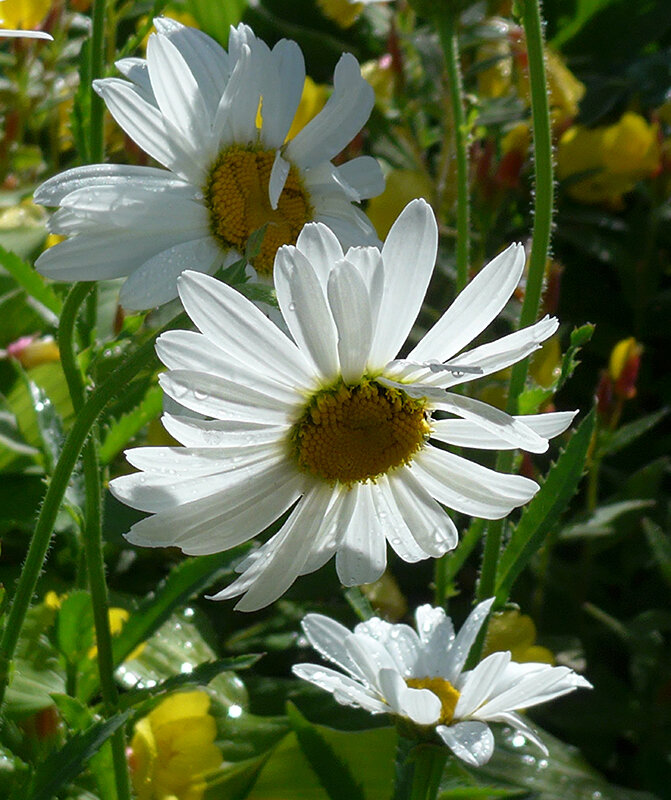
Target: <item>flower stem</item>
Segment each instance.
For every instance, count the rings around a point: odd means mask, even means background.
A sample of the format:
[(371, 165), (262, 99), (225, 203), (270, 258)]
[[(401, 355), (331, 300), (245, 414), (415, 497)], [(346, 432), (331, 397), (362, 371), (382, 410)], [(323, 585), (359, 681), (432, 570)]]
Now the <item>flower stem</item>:
[(428, 743), (422, 743), (400, 736), (397, 748), (396, 759), (396, 777), (393, 800), (434, 800), (437, 794), (447, 758), (447, 751), (445, 747)]
[(456, 255), (457, 275), (456, 288), (459, 293), (467, 284), (470, 247), (470, 208), (468, 174), (469, 169), (468, 160), (467, 135), (468, 131), (464, 110), (463, 91), (460, 67), (457, 27), (459, 21), (457, 3), (446, 2), (436, 4), (436, 23), (446, 63), (452, 110), (457, 171), (457, 246)]
[(102, 98), (98, 96), (93, 87), (93, 81), (104, 76), (104, 49), (105, 45), (104, 34), (106, 0), (94, 0), (92, 14), (92, 29), (90, 55), (90, 63), (91, 87), (89, 143), (90, 149), (90, 159), (92, 163), (101, 163), (104, 158), (104, 130), (103, 126), (104, 114), (104, 104)]
[[(125, 390), (133, 377), (154, 358), (154, 343), (161, 331), (157, 331), (151, 338), (129, 356), (87, 399), (66, 438), (49, 483), (7, 618), (0, 642), (0, 704), (1, 708), (9, 677), (10, 665), (33, 593), (46, 556), (57, 514), (78, 458), (95, 422), (104, 408), (116, 395)], [(62, 311), (61, 326), (74, 323), (74, 302)], [(71, 323), (63, 322), (64, 317), (73, 316)]]
[[(97, 658), (104, 712), (109, 717), (118, 710), (118, 693), (114, 678), (111, 631), (109, 625), (109, 606), (102, 543), (102, 486), (98, 452), (99, 446), (95, 423), (81, 453), (86, 496), (85, 501), (85, 521), (83, 535), (85, 559), (92, 603), (97, 651)], [(76, 313), (82, 303), (95, 289), (95, 284), (81, 283), (74, 286), (66, 299), (58, 337), (62, 365), (76, 415), (80, 413), (85, 403), (85, 391), (83, 378), (76, 359), (73, 336)], [(122, 727), (113, 734), (111, 748), (118, 800), (130, 800), (130, 784), (125, 750), (126, 746), (124, 731)]]
[[(525, 327), (533, 323), (537, 317), (545, 269), (550, 243), (554, 199), (551, 131), (543, 44), (542, 25), (539, 0), (522, 0), (520, 4), (527, 45), (532, 110), (535, 174), (534, 216), (533, 237), (524, 299), (520, 317), (520, 327)], [(498, 560), (500, 554), (504, 522), (496, 519), (488, 527), (477, 594), (480, 600), (494, 595)], [(524, 388), (528, 367), (528, 358), (516, 363), (512, 369), (508, 395), (507, 409), (509, 413), (517, 413), (519, 397)], [(499, 471), (509, 472), (513, 466), (514, 451), (504, 451), (499, 454), (496, 466)]]

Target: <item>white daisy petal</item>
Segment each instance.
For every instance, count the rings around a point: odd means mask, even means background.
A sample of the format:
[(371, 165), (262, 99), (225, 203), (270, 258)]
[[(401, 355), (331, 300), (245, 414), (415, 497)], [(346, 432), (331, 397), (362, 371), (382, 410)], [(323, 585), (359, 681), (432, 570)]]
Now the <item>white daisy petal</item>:
[(540, 436), (524, 423), (524, 418), (515, 418), (491, 405), (466, 396), (446, 393), (443, 400), (435, 406), (439, 409), (457, 415), (476, 424), (485, 430), (499, 437), (513, 446), (530, 452), (541, 453), (548, 449), (548, 442), (546, 438)]
[(154, 25), (159, 34), (168, 38), (181, 54), (194, 78), (208, 110), (211, 119), (214, 118), (221, 94), (221, 87), (225, 85), (230, 73), (228, 54), (216, 41), (199, 30), (185, 26), (175, 20), (165, 17), (159, 17), (154, 20)]
[(388, 475), (390, 489), (398, 509), (419, 547), (428, 555), (437, 558), (457, 546), (458, 536), (454, 523), (441, 507), (433, 499), (430, 494), (414, 476), (414, 469), (400, 469)]
[(453, 642), (441, 666), (441, 676), (454, 685), (457, 681), (458, 676), (463, 668), (471, 648), (477, 636), (484, 621), (488, 616), (495, 599), (491, 598), (479, 603), (471, 612)]
[(409, 360), (423, 362), (431, 360), (446, 361), (457, 353), (487, 327), (503, 308), (517, 286), (522, 275), (525, 261), (524, 248), (520, 245), (512, 245), (481, 270), (459, 295), (441, 318), (428, 332), (408, 356)]
[(286, 138), (300, 101), (305, 80), (305, 66), (302, 52), (295, 42), (282, 39), (273, 48), (271, 55), (268, 76), (273, 78), (273, 85), (264, 89), (262, 100), (263, 104), (262, 109), (263, 123), (261, 131), (261, 137), (266, 146), (273, 148), (281, 147)]
[(445, 451), (426, 445), (414, 459), (413, 468), (418, 478), (431, 495), (440, 502), (460, 512), (488, 519), (497, 519), (506, 516), (513, 509), (529, 501), (539, 489), (538, 484), (522, 476), (499, 473)]
[(104, 101), (116, 121), (143, 150), (180, 177), (197, 185), (205, 178), (203, 164), (196, 157), (192, 148), (187, 146), (183, 137), (162, 115), (158, 109), (141, 98), (128, 82), (114, 78), (94, 81), (94, 88)]
[(374, 104), (374, 93), (372, 87), (362, 78), (358, 62), (351, 54), (344, 53), (339, 60), (334, 73), (334, 90), (322, 111), (301, 130), (289, 143), (286, 149), (287, 156), (302, 167), (310, 167), (322, 161), (331, 159), (347, 145), (362, 128), (369, 116)]
[[(312, 681), (334, 695), (347, 687), (353, 687), (345, 702), (362, 692), (369, 698), (383, 702), (386, 710), (398, 717), (422, 726), (435, 726), (435, 731), (456, 756), (472, 766), (484, 765), (493, 755), (494, 738), (487, 722), (503, 722), (520, 731), (547, 754), (546, 748), (533, 730), (511, 708), (552, 698), (590, 684), (567, 668), (555, 668), (542, 664), (520, 664), (511, 661), (510, 652), (494, 652), (469, 672), (462, 672), (466, 657), (494, 601), (492, 597), (474, 608), (456, 637), (452, 623), (443, 610), (426, 605), (416, 610), (417, 633), (404, 624), (392, 624), (375, 617), (358, 624), (351, 635), (343, 626), (320, 615), (310, 615), (306, 628), (309, 638), (321, 654), (346, 669), (345, 684), (339, 682), (333, 669), (328, 671), (329, 680)], [(293, 672), (309, 681), (322, 668), (303, 664)]]
[(493, 753), (495, 744), (493, 735), (487, 724), (477, 721), (464, 721), (451, 726), (438, 725), (435, 730), (455, 755), (471, 766), (478, 767), (488, 763)]
[(373, 714), (390, 712), (389, 706), (358, 682), (327, 667), (316, 666), (311, 664), (297, 664), (292, 667), (292, 671), (297, 677), (302, 678), (331, 693), (339, 704), (363, 708)]
[(343, 258), (343, 250), (335, 234), (325, 225), (321, 223), (307, 223), (300, 232), (295, 246), (307, 259), (311, 264), (325, 292), (331, 265)]
[[(294, 247), (284, 246), (278, 252), (275, 263), (275, 277), (278, 302), (284, 318), (294, 339), (302, 351), (308, 354), (321, 376), (327, 381), (336, 377), (339, 372), (339, 362), (337, 344), (337, 330), (324, 293), (316, 274), (310, 263), (301, 252)], [(314, 331), (319, 331), (319, 336), (314, 336)]]
[(376, 515), (383, 522), (386, 539), (399, 557), (409, 563), (414, 563), (420, 560), (426, 559), (429, 555), (418, 543), (399, 510), (388, 482), (387, 476), (381, 476), (370, 488)]
[(344, 626), (328, 617), (320, 614), (307, 614), (303, 619), (301, 625), (311, 645), (321, 656), (348, 671), (352, 676), (363, 677), (360, 669), (344, 647), (344, 642), (350, 631)]
[(288, 433), (288, 426), (280, 426), (264, 425), (257, 422), (253, 423), (241, 423), (236, 421), (224, 420), (199, 419), (166, 413), (162, 416), (162, 423), (168, 433), (186, 447), (217, 447), (230, 443), (266, 444), (278, 441)]
[[(141, 310), (156, 305), (160, 305), (178, 297), (177, 278), (186, 269), (197, 269), (206, 272), (214, 272), (222, 260), (221, 252), (212, 241), (210, 236), (180, 243), (169, 248), (147, 260), (140, 268), (133, 272), (123, 286), (120, 295), (120, 304), (127, 310)], [(159, 282), (162, 286), (162, 290), (156, 290)]]
[(264, 381), (264, 385), (252, 387), (222, 378), (188, 370), (175, 370), (159, 375), (159, 383), (166, 393), (181, 405), (192, 411), (219, 419), (255, 422), (260, 419), (268, 424), (285, 425), (291, 420), (291, 412), (290, 395), (285, 395), (285, 403), (280, 402), (278, 396), (283, 390), (279, 384)]
[(210, 339), (229, 356), (236, 354), (237, 358), (261, 373), (269, 374), (279, 382), (291, 385), (309, 386), (314, 379), (311, 367), (304, 355), (267, 317), (238, 292), (220, 281), (198, 273), (186, 273), (180, 278), (178, 285), (182, 302), (186, 310), (203, 334)]
[(147, 46), (147, 62), (149, 75), (158, 107), (162, 113), (187, 139), (198, 141), (202, 136), (202, 132), (209, 130), (211, 122), (209, 111), (203, 99), (197, 83), (187, 63), (176, 46), (165, 36), (151, 34)]
[(473, 669), (459, 686), (460, 695), (454, 713), (455, 718), (463, 718), (469, 716), (488, 700), (494, 688), (501, 673), (505, 670), (511, 659), (511, 654), (505, 650), (493, 653), (485, 658)]
[(329, 305), (338, 333), (338, 340), (337, 344), (341, 375), (345, 383), (353, 383), (362, 377), (368, 360), (372, 336), (372, 317), (366, 284), (355, 266), (344, 259), (337, 262), (329, 277), (327, 290)]
[(278, 204), (279, 198), (284, 188), (291, 166), (289, 162), (282, 158), (279, 149), (276, 153), (269, 182), (269, 200), (272, 209), (276, 209)]
[(384, 191), (385, 181), (378, 161), (370, 156), (359, 156), (336, 168), (341, 180), (351, 187), (356, 193), (359, 200), (375, 197)]
[[(259, 533), (274, 519), (288, 509), (297, 498), (301, 487), (299, 476), (289, 475), (286, 466), (277, 459), (258, 463), (253, 473), (249, 470), (241, 476), (234, 472), (220, 473), (220, 488), (212, 494), (199, 500), (155, 514), (134, 524), (126, 537), (133, 544), (152, 547), (178, 546), (190, 549), (200, 547), (206, 552), (220, 552), (250, 539)], [(118, 478), (110, 485), (118, 498), (125, 487), (118, 488)]]
[(386, 541), (383, 528), (376, 515), (369, 486), (358, 484), (349, 489), (353, 505), (353, 510), (349, 526), (340, 544), (336, 558), (336, 568), (339, 579), (344, 586), (351, 586), (374, 582), (380, 577), (386, 567)]
[[(308, 556), (313, 538), (319, 527), (321, 518), (326, 511), (330, 500), (330, 492), (328, 487), (321, 487), (310, 490), (297, 505), (280, 531), (274, 538), (273, 547), (267, 549), (262, 558), (257, 559), (250, 570), (254, 575), (254, 580), (236, 606), (239, 611), (254, 611), (268, 605), (279, 597), (291, 586), (298, 576)], [(221, 600), (230, 595), (226, 593), (219, 593)]]
[(382, 250), (385, 273), (385, 285), (370, 357), (371, 368), (381, 367), (394, 357), (405, 340), (419, 312), (435, 263), (438, 239), (437, 225), (431, 207), (423, 200), (414, 200), (407, 206), (391, 228)]
[(252, 143), (256, 136), (256, 118), (261, 96), (256, 66), (251, 57), (251, 49), (243, 44), (240, 55), (223, 92), (216, 112), (213, 127), (213, 141), (221, 145), (236, 142), (244, 146)]
[[(448, 420), (435, 420), (432, 424), (431, 437), (452, 445), (459, 447), (483, 449), (511, 449), (516, 446), (503, 438), (480, 427), (477, 423), (462, 419), (450, 419)], [(560, 434), (569, 427), (577, 412), (550, 412), (542, 414), (521, 416), (513, 418), (522, 422), (539, 436), (546, 438), (551, 438)]]
[(379, 672), (379, 682), (382, 693), (388, 703), (395, 712), (410, 719), (418, 725), (431, 725), (436, 723), (440, 717), (441, 707), (440, 699), (428, 689), (415, 689), (408, 687), (402, 677), (394, 670), (384, 669)]

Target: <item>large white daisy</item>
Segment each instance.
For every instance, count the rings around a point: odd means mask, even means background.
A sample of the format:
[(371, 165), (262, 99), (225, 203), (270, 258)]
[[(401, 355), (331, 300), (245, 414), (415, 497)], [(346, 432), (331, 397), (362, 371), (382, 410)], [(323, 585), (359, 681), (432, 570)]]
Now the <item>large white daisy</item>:
[[(154, 515), (135, 524), (127, 536), (132, 543), (148, 546), (178, 546), (187, 554), (204, 554), (225, 550), (254, 537), (290, 510), (280, 530), (238, 567), (243, 575), (214, 598), (221, 599), (247, 592), (236, 608), (252, 611), (277, 599), (299, 575), (318, 569), (335, 553), (337, 572), (344, 585), (376, 581), (386, 566), (386, 539), (401, 558), (410, 562), (441, 555), (457, 544), (457, 529), (442, 505), (468, 515), (499, 519), (534, 496), (539, 486), (527, 477), (497, 473), (431, 442), (475, 448), (522, 448), (536, 453), (547, 450), (548, 438), (564, 431), (574, 416), (572, 412), (513, 417), (480, 401), (449, 391), (449, 387), (502, 369), (530, 354), (557, 329), (557, 321), (549, 318), (464, 354), (456, 355), (498, 315), (517, 285), (524, 267), (524, 248), (515, 244), (490, 262), (404, 360), (394, 360), (418, 313), (434, 266), (438, 239), (434, 214), (424, 200), (410, 202), (393, 226), (383, 247), (354, 247), (344, 253), (334, 233), (320, 223), (306, 225), (294, 246), (281, 247), (275, 261), (275, 280), (280, 310), (293, 341), (234, 289), (208, 276), (187, 271), (179, 280), (180, 298), (201, 333), (174, 330), (159, 337), (156, 350), (169, 371), (159, 377), (165, 392), (180, 405), (211, 419), (165, 414), (164, 426), (184, 447), (137, 448), (126, 455), (141, 472), (113, 480), (111, 490), (123, 502)], [(433, 419), (437, 410), (450, 418)]]
[(493, 602), (491, 598), (475, 607), (456, 636), (452, 622), (442, 609), (424, 605), (416, 610), (416, 631), (406, 624), (391, 624), (375, 617), (356, 626), (353, 633), (339, 623), (323, 615), (309, 613), (301, 624), (311, 645), (325, 658), (347, 673), (343, 674), (328, 667), (311, 664), (296, 664), (292, 671), (298, 676), (333, 694), (338, 703), (362, 708), (374, 714), (387, 713), (404, 718), (420, 728), (418, 738), (426, 734), (420, 729), (430, 725), (453, 753), (472, 766), (481, 766), (491, 759), (494, 748), (494, 738), (487, 722), (505, 723), (520, 732), (547, 755), (548, 751), (536, 733), (516, 712), (559, 697), (580, 687), (592, 688), (587, 680), (566, 667), (555, 667), (541, 663), (519, 663), (512, 661), (510, 652), (495, 652), (486, 657), (473, 670), (463, 671), (468, 655)]
[(70, 281), (129, 277), (121, 291), (121, 304), (134, 311), (162, 304), (177, 296), (177, 277), (186, 267), (209, 274), (239, 258), (251, 233), (267, 225), (261, 249), (252, 264), (260, 276), (271, 277), (274, 255), (281, 244), (294, 244), (305, 222), (321, 221), (329, 225), (344, 246), (378, 242), (370, 221), (352, 203), (381, 193), (383, 177), (375, 159), (363, 155), (337, 167), (330, 162), (361, 130), (374, 104), (374, 92), (362, 77), (355, 57), (344, 53), (335, 69), (333, 92), (323, 110), (290, 141), (285, 141), (301, 97), (306, 73), (302, 54), (296, 42), (281, 40), (272, 50), (243, 24), (231, 30), (228, 53), (206, 34), (161, 17), (147, 46), (147, 59), (126, 58), (116, 64), (127, 80), (112, 78), (95, 81), (94, 86), (121, 127), (147, 153), (167, 169), (103, 164), (73, 168), (46, 181), (35, 193), (36, 202), (60, 208), (50, 219), (50, 231), (70, 238), (42, 254), (35, 264), (41, 273), (55, 279)]

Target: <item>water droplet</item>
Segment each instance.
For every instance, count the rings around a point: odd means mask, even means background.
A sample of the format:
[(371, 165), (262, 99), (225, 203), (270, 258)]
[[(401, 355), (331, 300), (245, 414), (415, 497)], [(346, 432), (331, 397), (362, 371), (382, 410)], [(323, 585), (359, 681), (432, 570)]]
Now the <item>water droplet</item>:
[(189, 662), (183, 662), (180, 668), (180, 672), (183, 674), (190, 674), (193, 670), (193, 666), (194, 665)]
[(295, 302), (291, 302), (288, 307), (289, 311), (293, 311), (292, 312), (296, 310), (296, 306)]
[(201, 401), (206, 400), (209, 396), (209, 394), (201, 389), (195, 389), (193, 393), (195, 399)]
[(534, 766), (536, 764), (536, 760), (534, 756), (528, 754), (524, 754), (521, 759), (523, 763), (530, 766)]

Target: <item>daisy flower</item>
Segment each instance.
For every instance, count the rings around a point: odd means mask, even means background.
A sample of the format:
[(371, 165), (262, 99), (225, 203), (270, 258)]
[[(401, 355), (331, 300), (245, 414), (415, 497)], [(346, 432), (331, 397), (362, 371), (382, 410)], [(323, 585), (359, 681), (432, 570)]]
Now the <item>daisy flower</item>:
[(35, 266), (49, 278), (68, 281), (106, 279), (129, 276), (121, 291), (121, 305), (133, 311), (166, 303), (177, 296), (177, 276), (187, 268), (211, 274), (241, 257), (250, 234), (267, 225), (261, 248), (251, 263), (259, 276), (270, 280), (275, 253), (281, 244), (294, 244), (305, 222), (321, 221), (329, 225), (344, 246), (378, 242), (372, 224), (352, 203), (381, 193), (384, 181), (377, 160), (364, 155), (337, 167), (330, 162), (360, 131), (374, 105), (374, 92), (362, 77), (358, 63), (351, 54), (343, 54), (335, 69), (333, 93), (320, 113), (289, 141), (285, 141), (300, 101), (305, 79), (304, 59), (297, 43), (282, 39), (272, 50), (243, 23), (231, 30), (228, 53), (206, 34), (166, 18), (155, 19), (156, 33), (149, 37), (146, 59), (126, 58), (116, 64), (126, 79), (111, 78), (94, 81), (94, 87), (119, 125), (146, 153), (166, 168), (98, 164), (71, 169), (46, 181), (35, 193), (36, 202), (60, 208), (50, 219), (50, 231), (70, 238), (42, 253)]
[[(498, 315), (517, 285), (524, 267), (524, 248), (514, 244), (488, 264), (405, 359), (394, 360), (419, 311), (435, 263), (438, 235), (434, 214), (423, 200), (412, 201), (399, 216), (382, 247), (354, 247), (344, 253), (335, 234), (320, 222), (306, 225), (294, 245), (280, 248), (275, 263), (276, 297), (291, 339), (232, 287), (205, 275), (187, 271), (178, 281), (181, 301), (200, 332), (165, 332), (157, 342), (157, 353), (169, 370), (158, 378), (166, 394), (182, 406), (210, 419), (165, 414), (162, 424), (184, 447), (138, 448), (127, 452), (128, 460), (142, 472), (117, 478), (110, 486), (117, 499), (154, 515), (135, 524), (126, 538), (142, 546), (177, 546), (190, 555), (228, 550), (253, 537), (290, 511), (277, 533), (238, 566), (243, 575), (214, 598), (223, 599), (247, 592), (236, 608), (253, 611), (275, 600), (302, 574), (318, 569), (335, 553), (337, 574), (345, 586), (372, 582), (379, 578), (386, 566), (386, 539), (401, 558), (409, 562), (442, 555), (457, 544), (457, 529), (441, 504), (464, 514), (494, 519), (527, 502), (540, 487), (525, 476), (501, 474), (449, 451), (442, 444), (488, 449), (520, 447), (533, 452), (546, 451), (549, 438), (567, 429), (574, 412), (513, 417), (478, 400), (448, 391), (451, 386), (500, 370), (530, 354), (557, 329), (558, 321), (549, 318), (464, 354), (456, 355)], [(450, 418), (434, 419), (437, 410)]]
[[(555, 667), (542, 663), (519, 663), (512, 661), (510, 652), (495, 652), (485, 658), (472, 670), (464, 671), (467, 656), (493, 603), (493, 597), (475, 607), (456, 636), (452, 622), (443, 609), (424, 605), (415, 610), (416, 631), (406, 624), (391, 624), (378, 618), (372, 618), (356, 626), (353, 633), (336, 621), (319, 614), (308, 614), (301, 624), (311, 645), (326, 659), (335, 664), (347, 674), (322, 666), (311, 664), (293, 665), (294, 674), (333, 694), (338, 703), (362, 708), (374, 714), (389, 713), (409, 721), (420, 728), (430, 726), (455, 755), (472, 766), (484, 765), (493, 755), (494, 737), (487, 723), (500, 722), (509, 725), (535, 744), (547, 755), (548, 751), (536, 733), (516, 712), (569, 693), (579, 687), (592, 688), (587, 680), (566, 667)], [(418, 737), (427, 735), (419, 729)]]

